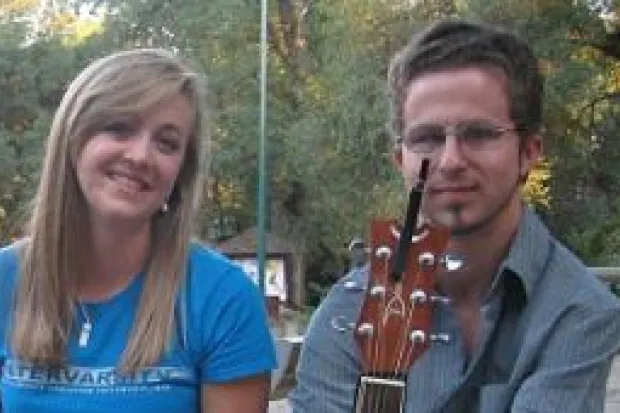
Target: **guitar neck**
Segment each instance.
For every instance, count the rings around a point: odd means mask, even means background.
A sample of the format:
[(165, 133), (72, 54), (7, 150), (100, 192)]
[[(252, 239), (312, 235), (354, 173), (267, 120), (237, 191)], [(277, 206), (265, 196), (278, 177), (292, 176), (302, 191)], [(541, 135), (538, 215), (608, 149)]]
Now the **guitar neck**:
[(365, 375), (360, 377), (357, 388), (354, 413), (404, 413), (405, 409), (406, 381), (406, 376), (394, 377), (379, 375)]

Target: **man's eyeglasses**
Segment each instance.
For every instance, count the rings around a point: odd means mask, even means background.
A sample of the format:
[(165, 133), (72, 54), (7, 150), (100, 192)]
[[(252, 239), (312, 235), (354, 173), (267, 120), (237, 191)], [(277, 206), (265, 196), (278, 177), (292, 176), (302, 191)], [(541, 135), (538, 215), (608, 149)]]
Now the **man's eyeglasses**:
[(518, 131), (518, 128), (509, 128), (501, 127), (485, 122), (468, 122), (455, 125), (423, 124), (415, 126), (406, 131), (401, 141), (410, 152), (430, 154), (443, 147), (448, 136), (452, 136), (456, 138), (463, 149), (474, 151), (481, 150), (487, 150), (495, 146), (503, 135), (508, 132)]

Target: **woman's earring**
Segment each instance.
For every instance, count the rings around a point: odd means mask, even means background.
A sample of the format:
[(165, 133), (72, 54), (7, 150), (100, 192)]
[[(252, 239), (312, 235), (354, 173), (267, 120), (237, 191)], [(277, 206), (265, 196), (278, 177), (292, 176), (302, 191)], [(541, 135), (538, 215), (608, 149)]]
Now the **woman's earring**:
[(163, 203), (161, 207), (161, 212), (163, 213), (167, 213), (169, 209), (169, 206), (167, 201)]

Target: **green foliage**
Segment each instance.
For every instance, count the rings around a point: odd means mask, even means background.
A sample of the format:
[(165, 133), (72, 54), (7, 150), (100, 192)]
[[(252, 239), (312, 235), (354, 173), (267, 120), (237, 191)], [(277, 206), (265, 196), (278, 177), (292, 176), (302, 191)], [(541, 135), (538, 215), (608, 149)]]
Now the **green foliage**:
[[(0, 6), (0, 61), (0, 155), (0, 243), (20, 234), (38, 179), (43, 149), (49, 129), (52, 115), (56, 108), (67, 84), (80, 69), (89, 56), (87, 48), (79, 49), (75, 43), (66, 41), (71, 37), (71, 30), (61, 30), (63, 26), (58, 24), (54, 27), (61, 32), (56, 35), (50, 32), (39, 35), (34, 30), (37, 25), (34, 19), (36, 10), (31, 2), (14, 2)], [(62, 14), (67, 11), (61, 7)]]
[[(620, 222), (615, 218), (620, 207), (620, 145), (617, 141), (619, 123), (620, 65), (608, 40), (619, 30), (617, 4), (600, 11), (593, 2), (554, 0), (424, 0), (354, 0), (343, 2), (313, 2), (306, 0), (270, 0), (269, 5), (269, 35), (267, 116), (270, 220), (273, 232), (285, 234), (306, 251), (315, 301), (324, 294), (324, 288), (346, 271), (346, 243), (354, 236), (365, 235), (371, 216), (401, 217), (406, 202), (401, 180), (391, 164), (391, 139), (386, 130), (387, 110), (385, 79), (388, 60), (422, 24), (443, 16), (460, 16), (503, 24), (523, 34), (536, 48), (546, 79), (545, 162), (531, 174), (523, 193), (568, 244), (592, 264), (617, 264), (620, 247)], [(35, 188), (42, 151), (50, 120), (67, 83), (94, 57), (137, 45), (174, 48), (190, 58), (207, 74), (213, 157), (199, 233), (214, 240), (255, 224), (258, 171), (260, 2), (244, 0), (57, 1), (55, 9), (36, 9), (40, 2), (13, 0), (0, 4), (0, 147), (0, 240), (15, 234)]]
[(574, 229), (568, 231), (567, 238), (569, 242), (591, 266), (611, 266), (616, 267), (620, 266), (620, 219), (616, 209), (613, 214), (606, 215), (607, 221), (599, 220), (596, 224), (579, 231)]
[(549, 182), (551, 178), (551, 170), (548, 162), (542, 161), (531, 172), (523, 189), (523, 196), (527, 203), (533, 206), (538, 210), (548, 212), (551, 204), (551, 199), (549, 186)]

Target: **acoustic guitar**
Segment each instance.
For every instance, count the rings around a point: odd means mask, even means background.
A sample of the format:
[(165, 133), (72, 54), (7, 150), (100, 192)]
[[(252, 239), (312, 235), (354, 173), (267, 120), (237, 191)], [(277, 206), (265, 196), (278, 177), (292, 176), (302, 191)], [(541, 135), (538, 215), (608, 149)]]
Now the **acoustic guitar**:
[(436, 294), (436, 274), (442, 269), (453, 270), (460, 268), (461, 261), (444, 253), (450, 234), (445, 228), (417, 221), (429, 162), (424, 162), (420, 171), (419, 184), (412, 189), (404, 225), (400, 227), (395, 220), (373, 220), (370, 227), (370, 273), (359, 318), (355, 326), (354, 333), (362, 360), (362, 371), (358, 381), (354, 412), (359, 413), (404, 413), (408, 370), (434, 342), (444, 343), (451, 339), (448, 335), (432, 331), (432, 311), (436, 304), (449, 304), (449, 300)]

